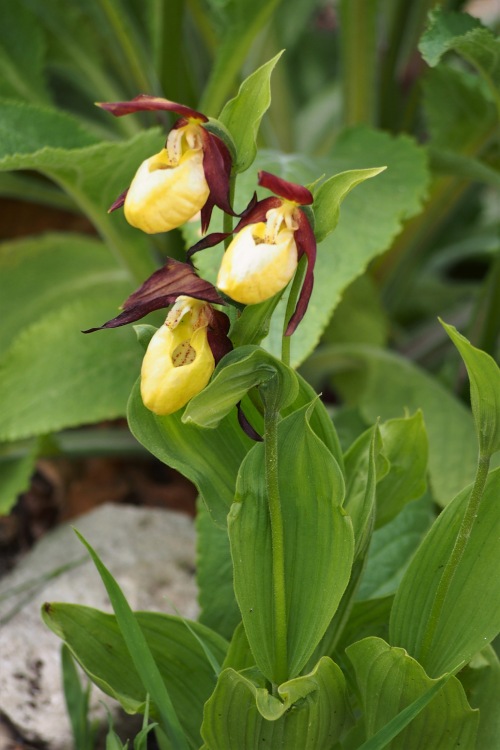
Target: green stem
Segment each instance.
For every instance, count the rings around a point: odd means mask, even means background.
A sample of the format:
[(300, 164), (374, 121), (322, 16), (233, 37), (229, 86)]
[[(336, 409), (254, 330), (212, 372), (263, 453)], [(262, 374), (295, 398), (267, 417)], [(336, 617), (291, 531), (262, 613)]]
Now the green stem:
[(265, 403), (265, 437), (264, 441), (266, 482), (271, 528), (272, 548), (272, 562), (274, 620), (276, 679), (278, 684), (285, 682), (288, 677), (287, 637), (287, 622), (285, 576), (284, 530), (279, 488), (278, 459), (278, 433), (279, 411)]
[(445, 605), (445, 601), (458, 567), (462, 559), (477, 517), (478, 510), (488, 475), (490, 460), (490, 455), (484, 455), (480, 454), (475, 479), (466, 509), (450, 556), (445, 566), (436, 591), (420, 653), (420, 660), (424, 663), (432, 647), (441, 616)]

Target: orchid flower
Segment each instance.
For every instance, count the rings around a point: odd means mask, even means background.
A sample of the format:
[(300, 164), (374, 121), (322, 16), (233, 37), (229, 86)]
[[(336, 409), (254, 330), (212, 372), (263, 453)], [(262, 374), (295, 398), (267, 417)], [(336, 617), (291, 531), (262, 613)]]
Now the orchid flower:
[(151, 338), (143, 362), (141, 372), (141, 396), (146, 407), (159, 416), (175, 413), (207, 385), (217, 363), (233, 347), (228, 337), (229, 319), (224, 313), (214, 308), (212, 304), (224, 304), (213, 285), (199, 278), (190, 265), (169, 258), (164, 267), (156, 271), (124, 303), (122, 313), (98, 328), (88, 329), (85, 333), (108, 328), (115, 328), (138, 320), (154, 310), (173, 305), (164, 323)]
[[(217, 280), (217, 287), (232, 299), (243, 304), (254, 304), (265, 301), (284, 289), (295, 274), (299, 260), (305, 255), (307, 259), (307, 267), (297, 306), (287, 326), (286, 335), (292, 335), (305, 314), (312, 291), (314, 280), (314, 267), (316, 256), (316, 240), (308, 217), (303, 207), (313, 203), (313, 196), (307, 188), (284, 180), (263, 170), (259, 174), (259, 184), (275, 193), (275, 197), (269, 197), (251, 204), (233, 231), (234, 237), (223, 257)], [(202, 249), (212, 246), (230, 235), (222, 233), (215, 233), (207, 236), (190, 249), (188, 257)]]
[(206, 231), (215, 205), (234, 216), (229, 200), (229, 181), (232, 163), (230, 152), (223, 140), (207, 129), (208, 118), (190, 107), (157, 97), (142, 94), (130, 101), (99, 103), (100, 107), (116, 116), (121, 116), (142, 111), (171, 111), (181, 115), (169, 133), (164, 148), (158, 153), (145, 160), (138, 169), (129, 188), (120, 195), (110, 208), (110, 213), (123, 205), (126, 220), (133, 226), (149, 233), (165, 232), (180, 226), (201, 211), (202, 232)]

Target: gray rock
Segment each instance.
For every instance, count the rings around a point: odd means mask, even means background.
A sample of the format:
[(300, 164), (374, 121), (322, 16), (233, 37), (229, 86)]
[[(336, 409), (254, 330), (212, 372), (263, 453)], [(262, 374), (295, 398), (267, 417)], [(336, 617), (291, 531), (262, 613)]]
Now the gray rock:
[[(62, 525), (44, 537), (20, 563), (14, 571), (0, 581), (0, 711), (26, 741), (45, 745), (52, 750), (71, 750), (73, 744), (61, 686), (60, 665), (60, 641), (40, 620), (40, 606), (47, 601), (59, 601), (83, 604), (111, 611), (106, 592), (98, 574), (70, 525)], [(196, 618), (198, 611), (194, 578), (195, 536), (192, 521), (186, 516), (168, 511), (108, 504), (72, 522), (97, 551), (120, 585), (133, 609), (178, 613), (190, 618)], [(96, 687), (93, 691), (93, 714), (105, 714), (98, 701), (106, 698)]]

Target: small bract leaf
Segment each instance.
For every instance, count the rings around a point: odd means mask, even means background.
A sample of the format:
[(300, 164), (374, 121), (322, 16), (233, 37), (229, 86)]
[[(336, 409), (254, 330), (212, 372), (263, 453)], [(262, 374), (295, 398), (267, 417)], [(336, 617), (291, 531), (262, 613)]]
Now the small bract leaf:
[(259, 386), (276, 389), (280, 400), (277, 409), (283, 409), (295, 400), (299, 390), (297, 379), (293, 370), (259, 347), (249, 345), (240, 347), (226, 355), (218, 365), (210, 383), (202, 392), (192, 399), (186, 408), (182, 419), (185, 424), (196, 424), (203, 427), (215, 428), (219, 423), (241, 400), (252, 387)]
[(235, 172), (243, 172), (253, 163), (257, 150), (256, 141), (261, 119), (271, 104), (270, 79), (274, 68), (282, 54), (281, 52), (259, 68), (242, 83), (237, 95), (226, 104), (220, 115), (219, 119), (227, 128), (231, 134), (236, 148), (237, 158), (233, 166)]
[(500, 449), (500, 369), (492, 357), (485, 352), (471, 345), (469, 341), (452, 326), (440, 321), (460, 353), (467, 369), (470, 381), (470, 390), (472, 410), (481, 453), (484, 456), (490, 456)]
[(318, 243), (323, 241), (337, 226), (340, 215), (340, 205), (344, 199), (354, 187), (368, 179), (372, 178), (384, 171), (386, 166), (376, 168), (351, 170), (335, 175), (324, 182), (317, 191), (314, 198), (315, 235)]

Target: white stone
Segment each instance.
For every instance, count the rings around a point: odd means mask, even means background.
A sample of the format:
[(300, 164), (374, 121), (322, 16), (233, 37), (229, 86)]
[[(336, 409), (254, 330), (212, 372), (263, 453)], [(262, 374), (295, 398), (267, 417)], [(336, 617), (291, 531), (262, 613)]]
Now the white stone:
[[(46, 744), (50, 750), (71, 750), (73, 744), (61, 686), (60, 663), (60, 640), (41, 622), (40, 609), (44, 602), (55, 601), (77, 603), (111, 611), (106, 591), (91, 561), (69, 524), (60, 526), (44, 537), (10, 574), (0, 581), (0, 710), (27, 741)], [(169, 511), (107, 504), (71, 522), (94, 548), (120, 585), (133, 609), (179, 613), (189, 618), (196, 618), (198, 611), (194, 578), (195, 536), (192, 521), (187, 516)], [(105, 697), (98, 689), (93, 688), (94, 705)], [(58, 569), (80, 559), (79, 565), (58, 573)]]

